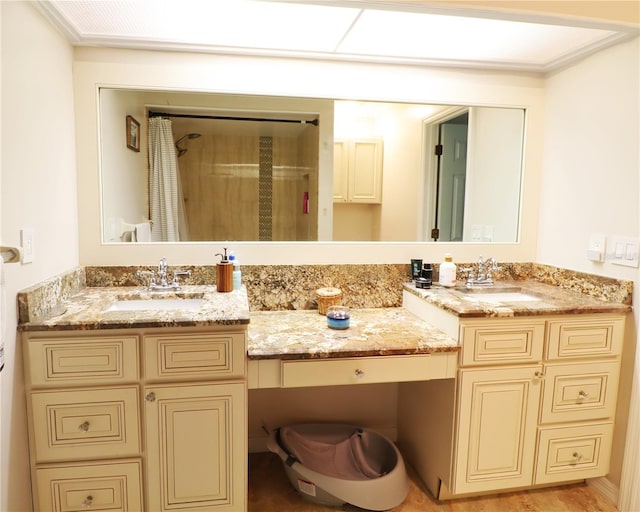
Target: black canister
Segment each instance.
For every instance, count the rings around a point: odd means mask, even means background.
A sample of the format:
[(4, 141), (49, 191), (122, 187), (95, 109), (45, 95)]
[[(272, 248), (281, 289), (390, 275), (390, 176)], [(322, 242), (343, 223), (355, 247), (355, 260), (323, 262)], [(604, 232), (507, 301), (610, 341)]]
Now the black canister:
[(411, 259), (411, 271), (412, 279), (416, 279), (416, 278), (420, 277), (422, 264), (423, 264), (422, 259)]
[(422, 267), (420, 272), (420, 276), (414, 279), (416, 287), (424, 289), (425, 288), (430, 288), (432, 284), (432, 278), (433, 272), (431, 264), (425, 263)]

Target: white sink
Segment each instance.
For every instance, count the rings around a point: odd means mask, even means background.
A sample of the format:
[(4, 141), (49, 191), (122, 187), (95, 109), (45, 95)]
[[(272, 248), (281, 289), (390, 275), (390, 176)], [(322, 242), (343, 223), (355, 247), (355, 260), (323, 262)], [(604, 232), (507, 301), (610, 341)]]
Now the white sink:
[(117, 300), (106, 309), (107, 312), (114, 311), (174, 311), (178, 310), (183, 311), (198, 311), (203, 303), (204, 299), (200, 298), (161, 298), (157, 299), (144, 299), (122, 300)]
[(539, 297), (521, 292), (490, 292), (486, 293), (476, 293), (466, 294), (465, 297), (467, 300), (494, 303), (505, 303), (524, 302), (539, 301), (543, 300)]

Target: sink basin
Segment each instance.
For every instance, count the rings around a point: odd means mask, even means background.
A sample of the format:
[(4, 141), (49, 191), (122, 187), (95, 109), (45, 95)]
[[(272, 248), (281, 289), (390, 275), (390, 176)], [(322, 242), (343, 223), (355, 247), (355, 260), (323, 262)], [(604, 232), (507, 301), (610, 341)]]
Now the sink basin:
[(122, 312), (127, 311), (198, 311), (203, 303), (204, 299), (200, 298), (156, 298), (152, 299), (117, 300), (106, 309), (107, 312), (116, 311)]
[(521, 292), (508, 291), (510, 292), (477, 292), (469, 294), (466, 298), (467, 300), (478, 301), (493, 303), (504, 303), (525, 302), (538, 301), (542, 300), (540, 297)]

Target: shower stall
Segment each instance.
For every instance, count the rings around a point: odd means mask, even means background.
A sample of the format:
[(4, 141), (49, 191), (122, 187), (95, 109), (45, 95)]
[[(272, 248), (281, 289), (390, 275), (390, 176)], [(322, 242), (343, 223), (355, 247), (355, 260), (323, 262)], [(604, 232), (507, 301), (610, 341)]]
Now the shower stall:
[(230, 240), (245, 241), (298, 241), (317, 240), (318, 232), (318, 134), (317, 121), (303, 122), (288, 119), (222, 118), (173, 118), (173, 131), (177, 146), (177, 153), (190, 241)]

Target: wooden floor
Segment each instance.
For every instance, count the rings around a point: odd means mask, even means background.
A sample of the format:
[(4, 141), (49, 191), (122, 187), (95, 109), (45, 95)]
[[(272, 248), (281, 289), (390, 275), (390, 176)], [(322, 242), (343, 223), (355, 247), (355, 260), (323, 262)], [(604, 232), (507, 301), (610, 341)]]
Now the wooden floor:
[[(437, 501), (427, 491), (422, 488), (414, 472), (409, 467), (410, 485), (409, 495), (404, 503), (393, 509), (392, 512), (616, 512), (617, 508), (585, 484), (577, 484), (530, 491), (505, 493), (499, 495), (476, 498), (445, 501)], [(271, 453), (257, 453), (249, 455), (249, 512), (335, 512), (339, 510), (355, 511), (360, 509), (352, 507), (338, 509), (313, 504), (302, 499), (289, 483), (279, 458)]]

